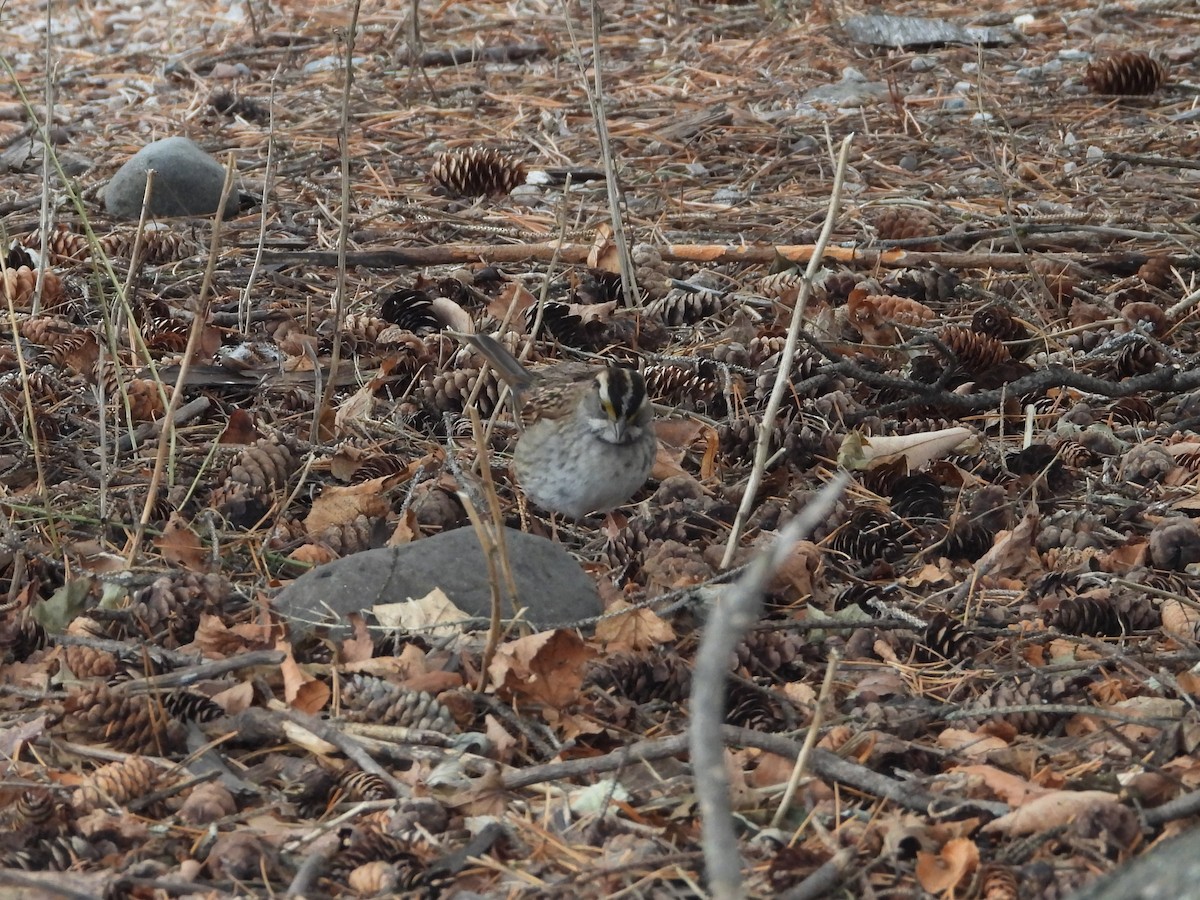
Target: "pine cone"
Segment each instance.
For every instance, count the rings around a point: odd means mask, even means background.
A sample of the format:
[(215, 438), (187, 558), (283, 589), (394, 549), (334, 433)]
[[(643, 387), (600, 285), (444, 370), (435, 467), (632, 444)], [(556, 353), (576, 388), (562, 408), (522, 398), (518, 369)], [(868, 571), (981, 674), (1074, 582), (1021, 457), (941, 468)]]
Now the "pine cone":
[(891, 501), (890, 506), (893, 513), (903, 519), (945, 519), (945, 501), (940, 484), (928, 474), (918, 473), (902, 477), (892, 486), (890, 493)]
[(864, 565), (870, 565), (878, 561), (896, 561), (903, 553), (904, 549), (900, 540), (904, 527), (884, 511), (876, 508), (864, 507), (856, 511), (845, 526), (838, 531), (831, 543), (831, 550), (844, 554)]
[(101, 743), (121, 751), (161, 756), (170, 754), (184, 745), (185, 731), (179, 722), (163, 717), (157, 698), (147, 695), (136, 696), (116, 691), (104, 683), (75, 691), (65, 699), (63, 726), (70, 739), (84, 743)]
[(1020, 682), (1000, 682), (977, 699), (973, 705), (982, 710), (994, 710), (992, 721), (1004, 721), (1022, 734), (1043, 733), (1049, 730), (1057, 719), (1059, 714), (1028, 711), (1005, 713), (1004, 708), (1015, 706), (1036, 706), (1053, 702), (1066, 693), (1066, 685), (1060, 681), (1040, 683), (1033, 678)]
[(647, 316), (658, 319), (668, 326), (674, 327), (693, 324), (716, 315), (723, 311), (729, 303), (726, 295), (703, 289), (689, 289), (674, 287), (661, 297), (645, 304), (645, 312)]
[(1167, 69), (1163, 64), (1142, 52), (1124, 51), (1102, 60), (1093, 61), (1088, 65), (1083, 83), (1094, 93), (1125, 96), (1154, 94), (1162, 86), (1167, 77)]
[(1069, 597), (1061, 601), (1048, 618), (1048, 623), (1068, 634), (1085, 635), (1100, 637), (1124, 635), (1129, 630), (1127, 622), (1109, 598), (1083, 595), (1076, 597)]
[(587, 671), (586, 682), (624, 697), (638, 705), (658, 701), (671, 704), (680, 702), (689, 695), (691, 687), (691, 672), (685, 660), (672, 651), (661, 653), (622, 653), (593, 661)]
[(129, 801), (152, 791), (162, 778), (163, 771), (143, 756), (132, 756), (127, 759), (104, 766), (94, 772), (80, 784), (73, 796), (73, 806), (81, 814), (101, 806), (114, 805), (121, 806)]
[(782, 682), (799, 681), (808, 673), (809, 667), (803, 656), (805, 650), (811, 648), (811, 642), (807, 635), (775, 629), (764, 629), (750, 632), (734, 650), (738, 664), (753, 676), (770, 676)]
[[(934, 216), (924, 209), (908, 206), (888, 206), (875, 216), (873, 224), (880, 239), (887, 241), (936, 236), (941, 231)], [(934, 249), (936, 242), (918, 244), (914, 249)]]
[(464, 150), (443, 152), (431, 167), (430, 175), (452, 196), (474, 197), (506, 195), (525, 181), (527, 173), (523, 163), (493, 148), (483, 147), (474, 147)]
[(459, 730), (449, 710), (427, 692), (410, 690), (375, 676), (356, 674), (344, 680), (342, 690), (343, 715), (350, 721), (374, 723), (454, 734)]
[(378, 861), (395, 864), (397, 881), (400, 892), (413, 890), (419, 887), (424, 873), (424, 867), (417, 856), (411, 852), (409, 842), (374, 829), (356, 827), (347, 835), (343, 835), (342, 848), (329, 863), (328, 876), (336, 882), (345, 882), (353, 871), (364, 865)]
[[(991, 304), (977, 311), (972, 317), (971, 330), (992, 337), (1003, 342), (1027, 341), (1031, 336), (1030, 331), (1022, 322), (1018, 321), (1006, 307), (999, 304)], [(1009, 347), (1011, 355), (1014, 348)]]
[(961, 369), (973, 375), (978, 375), (994, 369), (1012, 359), (1007, 347), (996, 338), (958, 326), (945, 326), (937, 331), (938, 338), (944, 343), (953, 355), (953, 359)]
[(383, 779), (375, 774), (355, 769), (342, 772), (338, 778), (338, 785), (345, 792), (346, 798), (354, 802), (384, 800), (392, 799), (394, 795), (391, 789)]
[(718, 418), (724, 417), (725, 404), (721, 383), (721, 374), (711, 362), (700, 360), (694, 365), (676, 363), (651, 365), (646, 367), (644, 374), (647, 395), (656, 401), (691, 411), (699, 411)]

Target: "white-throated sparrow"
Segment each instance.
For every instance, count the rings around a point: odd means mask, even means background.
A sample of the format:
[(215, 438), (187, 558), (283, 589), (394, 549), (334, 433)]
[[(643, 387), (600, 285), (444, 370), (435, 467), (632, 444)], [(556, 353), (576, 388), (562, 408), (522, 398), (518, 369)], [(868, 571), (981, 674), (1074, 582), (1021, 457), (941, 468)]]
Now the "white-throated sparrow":
[(644, 483), (653, 465), (657, 444), (652, 424), (653, 410), (640, 372), (614, 365), (601, 369), (577, 363), (563, 362), (542, 371), (530, 371), (492, 337), (480, 334), (464, 336), (489, 361), (500, 377), (510, 385), (520, 433), (512, 462), (520, 485), (530, 500), (545, 509), (579, 519), (590, 512), (606, 512), (629, 499)]

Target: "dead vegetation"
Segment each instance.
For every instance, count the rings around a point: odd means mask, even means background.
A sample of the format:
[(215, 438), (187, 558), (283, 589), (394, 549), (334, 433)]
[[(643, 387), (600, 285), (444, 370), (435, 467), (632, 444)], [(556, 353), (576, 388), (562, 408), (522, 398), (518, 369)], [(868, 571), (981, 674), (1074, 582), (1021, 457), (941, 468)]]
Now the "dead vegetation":
[[(25, 105), (4, 108), (0, 208), (11, 249), (0, 286), (0, 590), (0, 733), (5, 751), (0, 882), (55, 896), (455, 896), (695, 896), (703, 890), (702, 823), (685, 735), (697, 704), (724, 704), (722, 737), (744, 887), (750, 896), (1060, 898), (1193, 824), (1197, 803), (1198, 475), (1196, 42), (1190, 3), (888, 4), (888, 11), (1001, 27), (1028, 13), (1005, 44), (886, 50), (845, 39), (856, 3), (605, 3), (602, 99), (630, 249), (622, 275), (589, 89), (594, 55), (587, 9), (542, 2), (422, 4), (419, 35), (405, 10), (364, 2), (355, 31), (352, 86), (343, 101), (351, 5), (254, 3), (91, 5), (52, 15), (30, 1), (3, 6), (12, 78), (44, 116), (47, 42), (54, 72), (50, 224), (40, 214), (44, 179)], [(485, 631), (386, 633), (357, 622), (351, 638), (325, 641), (286, 633), (267, 603), (274, 588), (327, 559), (466, 526), (477, 458), (487, 457), (506, 524), (552, 535), (586, 563), (612, 614), (584, 629), (509, 635), (485, 655)], [(616, 522), (551, 523), (521, 504), (505, 467), (511, 429), (473, 430), (467, 413), (503, 414), (499, 386), (447, 331), (489, 330), (537, 360), (603, 358), (639, 365), (663, 409), (653, 479)], [(96, 191), (144, 143), (178, 133), (234, 157), (245, 211), (223, 223), (161, 222), (145, 233), (105, 218)], [(832, 511), (777, 567), (756, 623), (730, 654), (724, 697), (691, 695), (706, 608), (841, 467), (853, 476)], [(791, 359), (782, 350), (830, 200), (838, 146), (853, 131), (839, 212)], [(771, 437), (757, 492), (744, 499), (762, 429)], [(773, 421), (762, 416), (780, 370), (788, 385)]]

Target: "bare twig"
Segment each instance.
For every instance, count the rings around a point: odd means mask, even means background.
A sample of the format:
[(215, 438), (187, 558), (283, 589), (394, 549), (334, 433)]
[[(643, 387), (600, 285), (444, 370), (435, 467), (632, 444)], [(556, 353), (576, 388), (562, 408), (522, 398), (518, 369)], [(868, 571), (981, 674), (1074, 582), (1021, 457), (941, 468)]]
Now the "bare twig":
[(757, 618), (765, 585), (797, 540), (804, 539), (827, 517), (848, 483), (848, 476), (840, 472), (779, 534), (768, 552), (758, 556), (743, 575), (723, 596), (710, 613), (696, 658), (692, 684), (690, 746), (702, 825), (702, 841), (710, 891), (719, 900), (744, 896), (741, 880), (741, 861), (733, 825), (721, 733), (728, 660), (741, 637)]
[(829, 240), (838, 215), (841, 191), (853, 136), (851, 133), (843, 141), (839, 155), (824, 226), (809, 262), (793, 312), (774, 385), (761, 420), (755, 447), (754, 461), (745, 491), (727, 541), (720, 567), (727, 568), (731, 562), (741, 537), (741, 533), (752, 509), (766, 467), (774, 425), (789, 379), (807, 302), (812, 290), (813, 280), (819, 268), (825, 246)]

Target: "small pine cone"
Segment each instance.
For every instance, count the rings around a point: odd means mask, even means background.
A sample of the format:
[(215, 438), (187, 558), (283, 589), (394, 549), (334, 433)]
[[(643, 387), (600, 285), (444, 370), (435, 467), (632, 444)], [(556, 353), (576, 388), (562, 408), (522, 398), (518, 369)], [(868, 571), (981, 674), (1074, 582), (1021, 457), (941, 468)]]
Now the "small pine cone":
[(978, 900), (1020, 900), (1020, 883), (1017, 875), (1011, 866), (992, 863), (984, 866), (980, 874)]
[(227, 483), (213, 491), (210, 497), (210, 505), (226, 519), (231, 527), (239, 529), (248, 529), (261, 522), (272, 506), (272, 495), (266, 489), (257, 489), (244, 485)]
[(1189, 565), (1200, 561), (1200, 527), (1194, 520), (1184, 517), (1175, 517), (1162, 520), (1151, 530), (1148, 541), (1148, 558), (1151, 565), (1158, 569), (1174, 571), (1182, 571)]
[(343, 837), (342, 849), (331, 860), (328, 869), (329, 877), (335, 881), (344, 881), (353, 870), (372, 862), (379, 861), (397, 864), (397, 871), (402, 874), (401, 889), (406, 890), (410, 885), (415, 885), (423, 867), (416, 856), (411, 851), (409, 842), (377, 830), (360, 827), (355, 827), (348, 836)]
[(1102, 60), (1095, 60), (1088, 65), (1083, 82), (1093, 93), (1126, 96), (1153, 94), (1161, 88), (1167, 77), (1167, 68), (1161, 63), (1143, 52), (1124, 51)]
[(753, 676), (769, 676), (785, 682), (801, 680), (810, 669), (802, 654), (812, 645), (807, 635), (775, 629), (753, 630), (735, 647), (735, 654), (738, 664)]
[(637, 705), (653, 702), (678, 703), (689, 695), (691, 687), (691, 672), (685, 660), (672, 651), (648, 653), (620, 653), (593, 661), (587, 671), (585, 682), (626, 698)]
[(407, 461), (399, 455), (381, 454), (368, 457), (360, 462), (349, 480), (352, 485), (398, 474), (407, 468)]
[(1117, 380), (1134, 377), (1152, 372), (1162, 360), (1161, 356), (1157, 348), (1147, 340), (1135, 340), (1123, 345), (1112, 361), (1112, 368), (1113, 374)]
[[(563, 345), (582, 349), (599, 350), (606, 344), (605, 335), (607, 330), (604, 323), (598, 320), (584, 321), (583, 317), (575, 312), (570, 304), (557, 302), (546, 302), (542, 312), (542, 329)], [(526, 312), (526, 325), (531, 329), (538, 314), (538, 308), (532, 305)]]
[(823, 278), (818, 285), (814, 285), (815, 289), (815, 296), (822, 297), (832, 306), (840, 306), (846, 303), (851, 293), (861, 284), (865, 283), (875, 288), (880, 287), (876, 281), (862, 274), (845, 270), (833, 272)]
[(945, 516), (945, 500), (940, 484), (928, 474), (918, 473), (902, 477), (892, 486), (890, 493), (891, 502), (890, 506), (893, 513), (903, 519), (917, 518), (942, 520)]
[(1137, 275), (1146, 285), (1161, 289), (1167, 288), (1171, 283), (1173, 278), (1171, 261), (1169, 255), (1153, 255), (1137, 270)]
[(108, 679), (117, 672), (117, 658), (110, 653), (82, 645), (67, 645), (62, 647), (63, 661), (76, 679), (83, 681), (94, 679)]
[(683, 409), (702, 412), (721, 418), (724, 413), (724, 397), (721, 385), (721, 374), (711, 362), (700, 360), (695, 364), (677, 363), (655, 364), (646, 367), (644, 374), (647, 395), (653, 400)]
[[(926, 210), (917, 207), (899, 206), (890, 206), (885, 208), (876, 215), (873, 223), (880, 239), (885, 241), (900, 240), (935, 236), (939, 234), (940, 228), (934, 216)], [(936, 242), (927, 242), (916, 246), (915, 249), (931, 249), (936, 246)]]
[(202, 574), (180, 572), (159, 577), (148, 586), (135, 592), (126, 608), (116, 611), (120, 614), (111, 620), (118, 626), (107, 630), (116, 640), (131, 637), (148, 637), (158, 641), (165, 647), (173, 649), (192, 641), (202, 613), (209, 610), (222, 608), (230, 597), (231, 589), (228, 581), (218, 573)]
[(803, 283), (803, 274), (797, 270), (790, 269), (764, 276), (757, 282), (757, 290), (760, 295), (769, 299), (776, 300), (787, 306), (794, 306), (797, 299)]
[(945, 539), (940, 549), (941, 554), (950, 559), (957, 560), (976, 561), (992, 547), (996, 532), (982, 523), (965, 516), (952, 519)]
[(1128, 624), (1110, 598), (1104, 597), (1082, 595), (1063, 599), (1049, 616), (1047, 623), (1068, 634), (1093, 636), (1098, 637), (1119, 636), (1128, 632)]
[(929, 269), (900, 269), (889, 274), (884, 280), (882, 287), (887, 293), (924, 304), (931, 303), (946, 304), (955, 299), (957, 290), (961, 280), (959, 276), (940, 267)]
[(1057, 450), (1063, 463), (1072, 468), (1085, 468), (1097, 464), (1101, 458), (1094, 452), (1076, 440), (1066, 440), (1057, 445)]
[(204, 723), (216, 720), (226, 715), (225, 709), (205, 695), (183, 689), (178, 689), (162, 697), (162, 704), (165, 711), (175, 719), (184, 722)]
[(1121, 462), (1120, 472), (1123, 479), (1145, 485), (1162, 481), (1176, 466), (1175, 459), (1158, 443), (1143, 443), (1134, 446), (1127, 451)]
[(454, 734), (459, 730), (451, 712), (441, 703), (426, 692), (410, 690), (375, 676), (356, 674), (344, 680), (342, 688), (342, 705), (344, 717), (350, 721), (374, 723)]
[(378, 775), (355, 769), (342, 772), (337, 779), (338, 785), (345, 794), (346, 798), (354, 802), (383, 800), (392, 799), (394, 795), (387, 783)]
[(360, 514), (351, 521), (330, 526), (318, 534), (308, 536), (311, 540), (324, 546), (341, 558), (360, 551), (372, 549), (381, 545), (386, 538), (385, 533), (386, 521), (381, 517), (370, 517)]
[[(0, 300), (6, 305), (10, 303), (18, 311), (28, 310), (32, 304), (39, 272), (26, 266), (15, 268), (4, 268), (0, 276)], [(42, 277), (42, 310), (50, 311), (60, 306), (68, 299), (61, 278), (47, 270)]]
[(646, 315), (660, 320), (665, 324), (673, 327), (693, 324), (721, 313), (729, 304), (726, 295), (703, 289), (688, 289), (675, 287), (659, 298), (645, 304), (644, 309)]
[(709, 347), (702, 348), (697, 351), (697, 356), (710, 359), (719, 364), (732, 367), (751, 368), (754, 364), (751, 359), (750, 351), (741, 343), (734, 341), (721, 342)]
[[(46, 250), (50, 264), (56, 266), (87, 261), (92, 256), (86, 235), (71, 231), (67, 225), (59, 224), (53, 229), (46, 242)], [(40, 250), (42, 242), (40, 228), (22, 237), (20, 241), (23, 246), (35, 250)]]
[(64, 702), (63, 726), (70, 740), (86, 743), (103, 743), (117, 750), (161, 756), (170, 754), (185, 744), (185, 731), (180, 724), (163, 716), (157, 698), (147, 695), (133, 695), (117, 692), (105, 683), (72, 692)]
[(1146, 423), (1153, 423), (1157, 421), (1157, 409), (1142, 397), (1127, 397), (1116, 401), (1102, 414), (1101, 419), (1113, 427)]
[(740, 681), (730, 681), (727, 686), (725, 724), (768, 732), (779, 732), (787, 729), (789, 724), (785, 718), (780, 703), (769, 689), (752, 687)]
[(523, 163), (493, 148), (485, 147), (473, 147), (459, 151), (448, 151), (441, 154), (431, 168), (430, 174), (451, 196), (472, 197), (506, 195), (525, 181), (527, 173)]
[(834, 611), (840, 611), (853, 606), (873, 617), (878, 617), (886, 614), (886, 610), (889, 605), (887, 595), (893, 591), (880, 585), (865, 583), (852, 583), (840, 591), (834, 599), (833, 606)]
[[(824, 360), (808, 348), (798, 348), (794, 356), (788, 380), (789, 390), (785, 395), (797, 399), (814, 396), (830, 388), (827, 380), (818, 385), (811, 385), (801, 393), (799, 387), (801, 383), (814, 376), (819, 368), (824, 364)], [(757, 367), (759, 373), (754, 383), (752, 396), (758, 403), (765, 403), (771, 394), (779, 367), (782, 361), (782, 350), (762, 363)]]
[[(464, 367), (436, 373), (425, 379), (421, 389), (421, 395), (429, 408), (439, 412), (462, 412), (481, 370), (471, 367)], [(485, 385), (478, 395), (477, 404), (481, 416), (489, 416), (498, 406), (502, 385), (489, 366), (485, 379)]]
[(607, 537), (603, 551), (609, 566), (614, 569), (635, 568), (640, 567), (642, 556), (652, 539), (647, 535), (643, 519), (630, 519), (624, 527), (614, 535)]
[(635, 270), (636, 283), (647, 299), (654, 300), (667, 294), (671, 288), (670, 270), (668, 265), (663, 259), (660, 251), (652, 245), (642, 243), (634, 246), (631, 254)]
[(243, 450), (229, 470), (226, 485), (243, 485), (253, 490), (262, 491), (278, 489), (284, 487), (299, 465), (291, 448), (285, 443), (274, 437), (259, 439), (252, 445)]
[(1003, 342), (1027, 341), (1031, 336), (1029, 329), (1021, 322), (1015, 318), (1008, 308), (999, 304), (991, 304), (977, 311), (972, 317), (971, 328), (975, 332), (987, 335)]
[(894, 561), (902, 555), (904, 549), (900, 540), (904, 527), (883, 510), (864, 506), (854, 513), (847, 524), (837, 532), (830, 546), (835, 552), (843, 554), (866, 566), (881, 560)]
[(984, 373), (1011, 360), (1011, 355), (1005, 345), (995, 338), (960, 326), (945, 326), (937, 331), (938, 338), (944, 343), (953, 355), (954, 360), (961, 369), (974, 375)]
[(752, 338), (747, 348), (748, 360), (746, 364), (749, 368), (757, 368), (761, 366), (769, 359), (778, 358), (785, 346), (786, 338), (781, 335), (765, 335)]
[(343, 338), (349, 348), (366, 348), (373, 347), (378, 343), (381, 334), (393, 327), (390, 323), (383, 319), (365, 314), (352, 314), (345, 317), (342, 330)]
[(1022, 734), (1041, 733), (1050, 730), (1057, 718), (1057, 714), (1048, 714), (1031, 711), (1004, 713), (1005, 707), (1022, 706), (1035, 706), (1054, 702), (1066, 692), (1065, 685), (1059, 682), (1041, 683), (1033, 679), (1018, 682), (1000, 682), (978, 698), (973, 705), (982, 713), (986, 710), (994, 711), (991, 720), (1006, 722)]
[(48, 642), (48, 636), (43, 626), (27, 614), (10, 615), (0, 621), (0, 664), (26, 661), (31, 654), (45, 648)]
[(95, 771), (80, 784), (73, 796), (73, 806), (81, 814), (100, 807), (111, 805), (121, 806), (131, 800), (144, 795), (155, 789), (161, 779), (163, 771), (143, 756), (131, 756), (124, 760), (106, 765)]

